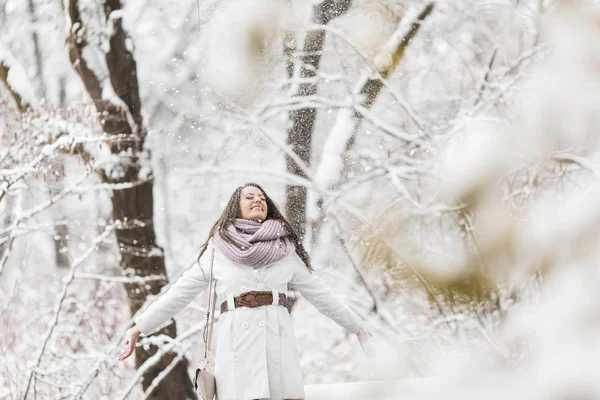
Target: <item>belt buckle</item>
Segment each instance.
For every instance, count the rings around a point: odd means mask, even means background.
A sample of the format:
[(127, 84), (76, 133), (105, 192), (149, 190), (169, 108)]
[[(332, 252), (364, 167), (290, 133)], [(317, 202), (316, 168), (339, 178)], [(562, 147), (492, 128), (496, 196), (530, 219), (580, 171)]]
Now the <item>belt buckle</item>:
[(256, 298), (257, 291), (250, 291), (250, 292), (246, 292), (239, 295), (237, 299), (237, 302), (236, 307), (241, 306), (249, 307), (253, 308), (258, 306), (259, 304)]

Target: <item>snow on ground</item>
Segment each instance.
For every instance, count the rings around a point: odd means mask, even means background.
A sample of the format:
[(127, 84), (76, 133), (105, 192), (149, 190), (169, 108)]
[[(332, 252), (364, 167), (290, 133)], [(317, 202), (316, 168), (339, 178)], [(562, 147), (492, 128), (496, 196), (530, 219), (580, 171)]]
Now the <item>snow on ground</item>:
[(353, 382), (349, 383), (305, 385), (306, 400), (375, 400), (390, 400), (414, 398), (435, 386), (433, 378), (416, 379), (389, 381)]

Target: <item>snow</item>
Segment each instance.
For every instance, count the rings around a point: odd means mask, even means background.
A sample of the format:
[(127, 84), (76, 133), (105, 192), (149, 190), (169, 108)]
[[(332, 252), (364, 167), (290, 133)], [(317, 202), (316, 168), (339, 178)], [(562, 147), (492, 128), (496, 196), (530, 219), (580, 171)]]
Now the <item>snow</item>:
[[(108, 19), (131, 20), (127, 48), (135, 50), (144, 119), (149, 134), (141, 153), (111, 152), (128, 134), (105, 135), (95, 109), (68, 58), (61, 22), (65, 17), (58, 3), (36, 1), (38, 20), (33, 26), (25, 2), (9, 1), (0, 28), (4, 60), (11, 53), (23, 67), (15, 69), (19, 85), (29, 80), (36, 88), (43, 78), (33, 75), (34, 53), (29, 33), (34, 27), (44, 40), (42, 54), (46, 67), (48, 99), (31, 112), (16, 113), (5, 90), (0, 90), (0, 290), (1, 356), (0, 397), (20, 398), (36, 364), (34, 386), (38, 398), (144, 398), (139, 378), (158, 358), (136, 371), (133, 360), (115, 361), (133, 319), (123, 283), (151, 284), (163, 276), (138, 276), (136, 268), (120, 269), (121, 256), (114, 235), (102, 236), (106, 228), (125, 228), (125, 223), (113, 219), (111, 196), (151, 178), (155, 243), (148, 255), (165, 257), (169, 287), (196, 259), (199, 248), (235, 188), (248, 180), (260, 183), (283, 211), (288, 184), (308, 188), (309, 232), (305, 242), (316, 270), (374, 332), (378, 359), (365, 359), (356, 340), (301, 299), (292, 313), (308, 399), (362, 398), (497, 399), (598, 398), (598, 263), (599, 177), (600, 149), (596, 133), (600, 88), (597, 12), (571, 2), (506, 1), (438, 3), (368, 111), (358, 94), (365, 81), (389, 65), (389, 55), (425, 3), (421, 1), (356, 0), (350, 12), (324, 28), (327, 36), (317, 75), (307, 81), (288, 77), (281, 54), (282, 27), (296, 38), (295, 64), (298, 69), (305, 32), (319, 27), (307, 23), (312, 3), (293, 1), (298, 21), (284, 23), (286, 14), (267, 0), (258, 3), (206, 0), (189, 1), (173, 4), (132, 0)], [(96, 0), (81, 1), (87, 46), (83, 57), (102, 82), (103, 99), (124, 107), (109, 82), (104, 51), (111, 28)], [(175, 317), (179, 337), (143, 339), (194, 363), (199, 357), (205, 298), (201, 296)], [(310, 164), (302, 163), (286, 142), (290, 111), (305, 107), (317, 109)], [(100, 171), (115, 180), (135, 161), (140, 181), (112, 184), (102, 181)], [(294, 84), (317, 83), (318, 94), (301, 98), (291, 96)], [(306, 177), (292, 176), (286, 169), (286, 157), (297, 160)], [(56, 266), (56, 251), (73, 259), (76, 271)], [(55, 239), (68, 235), (68, 243), (55, 248)], [(355, 112), (364, 117), (355, 127)], [(134, 226), (151, 227), (147, 219)]]
[(418, 379), (395, 381), (380, 381), (352, 382), (332, 384), (319, 384), (305, 385), (305, 390), (306, 400), (344, 400), (348, 399), (359, 400), (373, 400), (371, 399), (384, 400), (409, 399), (420, 398), (433, 388), (436, 383), (435, 379), (426, 378), (424, 379)]
[(99, 48), (95, 46), (90, 44), (83, 47), (81, 55), (87, 66), (87, 67), (91, 69), (99, 82), (103, 83), (107, 79), (109, 74), (105, 59), (105, 53)]
[(128, 111), (128, 108), (126, 104), (115, 92), (110, 81), (106, 75), (105, 78), (101, 80), (102, 88), (102, 99), (124, 110)]
[(315, 175), (315, 180), (320, 187), (326, 188), (337, 181), (340, 177), (344, 166), (342, 156), (346, 148), (347, 143), (354, 131), (355, 122), (353, 109), (344, 109), (339, 111), (333, 127), (330, 132), (323, 148), (322, 157)]

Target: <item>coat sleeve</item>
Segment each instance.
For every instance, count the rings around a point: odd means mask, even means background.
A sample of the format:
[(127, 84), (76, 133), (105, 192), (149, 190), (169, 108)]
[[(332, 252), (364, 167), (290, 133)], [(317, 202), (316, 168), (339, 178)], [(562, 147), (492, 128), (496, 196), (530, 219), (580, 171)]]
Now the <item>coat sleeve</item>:
[(143, 312), (135, 318), (135, 323), (138, 328), (144, 335), (148, 335), (158, 327), (181, 311), (187, 305), (199, 294), (209, 286), (210, 276), (210, 271), (207, 267), (201, 268), (208, 265), (207, 258), (203, 256), (209, 252), (210, 248), (203, 255), (199, 263), (196, 263), (189, 269), (163, 294)]
[(295, 288), (310, 302), (316, 307), (319, 312), (335, 321), (339, 325), (344, 328), (350, 333), (355, 333), (362, 327), (363, 323), (361, 319), (337, 296), (333, 294), (331, 290), (322, 279), (314, 272), (311, 273), (305, 266), (303, 262), (298, 258), (290, 284)]

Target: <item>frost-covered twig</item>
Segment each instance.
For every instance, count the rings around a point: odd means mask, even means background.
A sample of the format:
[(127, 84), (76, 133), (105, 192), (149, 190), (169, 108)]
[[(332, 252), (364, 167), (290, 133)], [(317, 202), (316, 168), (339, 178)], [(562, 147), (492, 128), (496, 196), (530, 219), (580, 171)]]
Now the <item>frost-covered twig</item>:
[(68, 274), (65, 278), (63, 289), (54, 308), (54, 315), (47, 332), (42, 340), (42, 344), (35, 359), (34, 364), (31, 368), (27, 382), (27, 386), (23, 396), (23, 398), (27, 398), (27, 395), (30, 389), (32, 380), (35, 374), (36, 370), (39, 366), (43, 355), (54, 330), (58, 323), (58, 319), (69, 287), (75, 278), (75, 271), (86, 261), (99, 245), (111, 235), (114, 229), (114, 226), (107, 226), (104, 232), (94, 239), (91, 246), (76, 260), (73, 263)]
[[(141, 366), (139, 366), (135, 375), (117, 398), (121, 400), (125, 400), (131, 391), (135, 387), (146, 371), (158, 363), (164, 355), (171, 352), (177, 348), (183, 348), (182, 342), (191, 336), (203, 330), (204, 328), (204, 323), (196, 325), (184, 332), (167, 345), (158, 348), (156, 353), (145, 361)], [(165, 377), (162, 375), (161, 379)], [(156, 376), (155, 380), (159, 378)], [(156, 382), (157, 385), (160, 382)]]
[[(99, 375), (100, 370), (103, 365), (108, 362), (115, 362), (114, 358), (103, 357), (96, 362), (90, 369), (87, 377), (80, 382), (72, 393), (72, 399), (81, 399), (90, 387), (92, 383)], [(112, 342), (104, 349), (103, 354), (114, 354), (122, 339), (125, 335), (127, 330), (133, 323), (136, 317), (144, 311), (146, 307), (142, 307), (126, 321), (122, 330), (112, 338)], [(172, 284), (177, 281), (180, 276), (184, 273), (186, 269), (182, 269), (176, 275), (172, 276), (168, 284), (162, 287), (160, 292), (158, 294), (148, 296), (145, 304), (147, 305), (151, 303), (157, 298), (169, 290)], [(188, 266), (191, 267), (197, 262), (195, 261)], [(203, 328), (203, 324), (201, 328), (195, 330), (196, 332)], [(171, 322), (167, 322), (169, 325)], [(191, 329), (195, 329), (193, 326)]]
[(391, 125), (384, 121), (380, 118), (373, 115), (369, 109), (360, 104), (354, 104), (353, 107), (355, 111), (359, 113), (368, 121), (373, 125), (381, 129), (385, 133), (396, 139), (401, 140), (408, 142), (412, 142), (419, 139), (422, 136), (420, 135), (411, 134)]
[(51, 198), (34, 206), (27, 210), (18, 213), (15, 219), (10, 226), (0, 231), (0, 237), (5, 235), (15, 229), (20, 223), (29, 219), (45, 210), (66, 196), (75, 192), (80, 185), (86, 180), (89, 179), (89, 176), (85, 176), (77, 182), (69, 187), (65, 189)]
[(40, 162), (49, 157), (58, 149), (66, 145), (68, 141), (67, 138), (57, 140), (55, 143), (45, 145), (41, 150), (39, 155), (29, 162), (29, 164), (23, 167), (19, 167), (20, 172), (18, 173), (16, 177), (9, 181), (4, 181), (0, 183), (0, 201), (3, 199), (9, 188), (13, 186), (17, 182), (24, 178), (27, 174), (31, 172), (36, 171), (36, 167)]

